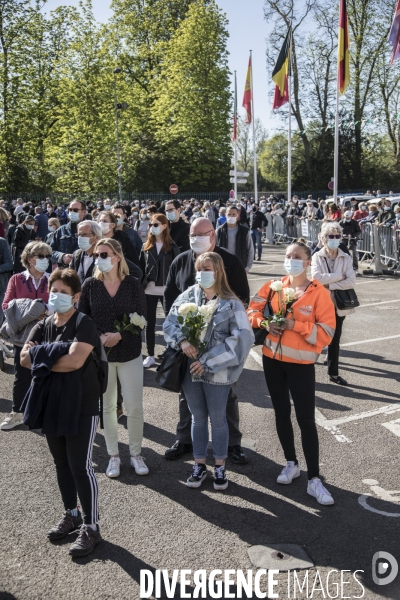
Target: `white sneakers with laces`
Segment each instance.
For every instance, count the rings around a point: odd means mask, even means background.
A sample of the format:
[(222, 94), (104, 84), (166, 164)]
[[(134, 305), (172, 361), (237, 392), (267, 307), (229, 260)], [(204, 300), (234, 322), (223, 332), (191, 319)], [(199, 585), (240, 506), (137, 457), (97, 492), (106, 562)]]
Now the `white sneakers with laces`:
[(294, 461), (287, 461), (287, 465), (283, 469), (277, 479), (277, 482), (281, 484), (290, 484), (294, 478), (300, 477), (300, 472), (299, 465), (294, 463)]
[(115, 478), (119, 477), (120, 473), (120, 465), (121, 463), (120, 458), (115, 456), (110, 458), (108, 466), (106, 471), (106, 475), (110, 478)]
[(155, 365), (156, 363), (154, 356), (148, 356), (143, 362), (143, 367), (145, 368), (149, 368)]
[(324, 486), (319, 478), (315, 478), (308, 481), (307, 493), (317, 499), (318, 503), (322, 505), (333, 505), (334, 503), (333, 497), (330, 493)]
[(0, 429), (3, 430), (10, 430), (18, 426), (19, 425), (23, 424), (23, 413), (19, 413), (11, 412), (4, 420), (0, 425)]
[(131, 465), (135, 470), (136, 474), (141, 475), (146, 475), (150, 472), (147, 466), (144, 461), (144, 458), (140, 455), (136, 455), (138, 456), (131, 456), (130, 460), (131, 464)]

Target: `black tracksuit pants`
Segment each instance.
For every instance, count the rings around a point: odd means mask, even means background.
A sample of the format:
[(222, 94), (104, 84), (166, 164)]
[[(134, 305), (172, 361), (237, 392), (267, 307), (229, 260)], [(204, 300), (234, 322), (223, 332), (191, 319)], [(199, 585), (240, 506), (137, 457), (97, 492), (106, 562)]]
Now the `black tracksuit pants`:
[(278, 436), (282, 446), (286, 460), (297, 462), (291, 418), (291, 412), (290, 393), (293, 400), (297, 421), (301, 431), (302, 445), (308, 472), (308, 478), (319, 477), (319, 448), (318, 435), (315, 422), (315, 369), (314, 364), (300, 364), (284, 362), (263, 356), (263, 364), (266, 381), (274, 409)]
[(77, 436), (46, 436), (47, 442), (55, 463), (58, 483), (65, 510), (77, 508), (77, 497), (79, 496), (84, 524), (95, 524), (99, 521), (98, 504), (98, 482), (92, 464), (92, 451), (99, 417), (82, 415), (79, 420)]

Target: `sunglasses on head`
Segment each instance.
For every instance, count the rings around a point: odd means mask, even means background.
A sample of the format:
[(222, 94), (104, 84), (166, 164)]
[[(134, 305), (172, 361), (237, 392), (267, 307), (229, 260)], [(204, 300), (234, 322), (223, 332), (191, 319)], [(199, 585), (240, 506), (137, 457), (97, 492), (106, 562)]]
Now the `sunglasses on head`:
[(116, 256), (113, 254), (109, 255), (108, 252), (102, 252), (100, 253), (93, 253), (93, 256), (95, 260), (99, 258), (99, 257), (102, 259), (106, 259), (109, 257)]
[(337, 235), (332, 234), (328, 235), (328, 238), (331, 239), (341, 239), (341, 235), (339, 234)]
[(69, 208), (68, 211), (71, 212), (76, 212), (76, 213), (80, 211), (81, 210), (83, 209), (75, 208)]
[(51, 258), (51, 254), (36, 254), (35, 257), (41, 260), (45, 259), (49, 259)]

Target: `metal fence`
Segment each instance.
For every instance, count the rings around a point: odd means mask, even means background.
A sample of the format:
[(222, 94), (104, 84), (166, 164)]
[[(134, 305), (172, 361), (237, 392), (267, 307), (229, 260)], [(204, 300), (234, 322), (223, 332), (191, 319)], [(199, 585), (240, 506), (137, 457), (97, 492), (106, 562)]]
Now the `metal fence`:
[[(400, 230), (393, 227), (379, 227), (372, 223), (360, 224), (362, 232), (360, 237), (357, 241), (357, 251), (361, 260), (374, 262), (376, 269), (380, 270), (385, 267), (392, 271), (396, 271), (400, 269)], [(310, 246), (318, 245), (318, 234), (320, 233), (323, 221), (317, 221), (302, 219), (295, 217), (283, 217), (276, 215), (272, 215), (274, 240), (277, 243), (289, 243), (298, 238), (304, 238)]]

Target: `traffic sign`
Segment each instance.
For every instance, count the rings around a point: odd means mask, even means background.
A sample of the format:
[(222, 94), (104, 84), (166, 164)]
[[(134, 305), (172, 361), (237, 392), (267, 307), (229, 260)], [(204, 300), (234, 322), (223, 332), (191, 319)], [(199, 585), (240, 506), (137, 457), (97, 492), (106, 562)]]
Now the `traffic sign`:
[(178, 193), (178, 186), (176, 184), (172, 184), (169, 189), (169, 190), (171, 194), (175, 194)]
[(335, 182), (331, 181), (328, 184), (328, 188), (329, 190), (333, 190), (334, 188), (334, 183)]
[[(239, 179), (239, 178), (236, 180), (238, 184), (245, 184), (247, 183), (247, 179)], [(231, 178), (230, 181), (231, 183), (235, 183), (235, 178)]]
[[(236, 176), (241, 178), (248, 177), (249, 177), (249, 173), (247, 172), (241, 171), (237, 171), (236, 174)], [(229, 173), (230, 176), (233, 177), (235, 176), (235, 171), (233, 170), (232, 169)]]

